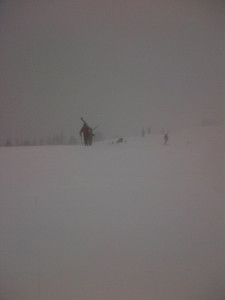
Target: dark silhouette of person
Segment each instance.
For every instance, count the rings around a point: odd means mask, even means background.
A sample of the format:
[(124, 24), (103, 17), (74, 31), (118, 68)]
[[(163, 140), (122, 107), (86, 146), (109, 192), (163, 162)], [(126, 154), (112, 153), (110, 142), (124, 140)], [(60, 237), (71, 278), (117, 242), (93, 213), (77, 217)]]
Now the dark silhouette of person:
[(84, 123), (80, 131), (80, 136), (83, 135), (83, 139), (84, 143), (85, 146), (89, 145), (90, 130), (89, 126), (85, 123)]
[(166, 145), (168, 141), (168, 136), (167, 132), (164, 136), (164, 145)]

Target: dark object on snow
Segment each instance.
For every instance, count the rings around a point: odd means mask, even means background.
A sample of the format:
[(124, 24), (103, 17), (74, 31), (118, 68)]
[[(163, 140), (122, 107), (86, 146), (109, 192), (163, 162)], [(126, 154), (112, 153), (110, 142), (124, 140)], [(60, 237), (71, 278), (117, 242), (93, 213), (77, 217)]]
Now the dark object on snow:
[(113, 145), (114, 144), (123, 143), (127, 143), (127, 142), (124, 138), (120, 138), (115, 141), (111, 141), (109, 144)]
[(168, 140), (168, 136), (167, 132), (164, 136), (164, 145), (166, 145)]
[(119, 138), (116, 142), (117, 143), (122, 143), (123, 142), (123, 138)]
[(89, 144), (89, 128), (86, 123), (84, 123), (79, 133), (81, 137), (81, 135), (83, 135), (83, 139), (84, 143), (85, 146)]

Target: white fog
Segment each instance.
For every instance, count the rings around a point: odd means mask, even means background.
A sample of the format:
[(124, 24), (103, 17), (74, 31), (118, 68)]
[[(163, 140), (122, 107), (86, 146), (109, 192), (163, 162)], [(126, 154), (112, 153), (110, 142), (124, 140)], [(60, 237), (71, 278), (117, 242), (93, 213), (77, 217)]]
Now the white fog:
[[(0, 1), (0, 242), (0, 300), (225, 300), (224, 189), (224, 32), (224, 1), (198, 0), (148, 0), (131, 1), (109, 0), (38, 0)], [(93, 143), (90, 142), (90, 127), (86, 135), (81, 116), (94, 131)]]

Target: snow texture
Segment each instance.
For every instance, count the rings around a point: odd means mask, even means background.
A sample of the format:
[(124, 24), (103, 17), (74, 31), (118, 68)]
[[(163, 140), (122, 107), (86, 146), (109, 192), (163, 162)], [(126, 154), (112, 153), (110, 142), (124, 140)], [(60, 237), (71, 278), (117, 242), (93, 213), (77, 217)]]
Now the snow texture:
[(168, 145), (163, 145), (163, 136), (159, 135), (126, 138), (126, 143), (112, 144), (108, 141), (96, 143), (91, 147), (77, 146), (49, 146), (0, 148), (1, 178), (0, 183), (0, 262), (0, 299), (19, 300), (186, 300), (223, 300), (225, 295), (224, 256), (224, 132), (223, 126), (206, 126), (179, 132), (170, 132)]

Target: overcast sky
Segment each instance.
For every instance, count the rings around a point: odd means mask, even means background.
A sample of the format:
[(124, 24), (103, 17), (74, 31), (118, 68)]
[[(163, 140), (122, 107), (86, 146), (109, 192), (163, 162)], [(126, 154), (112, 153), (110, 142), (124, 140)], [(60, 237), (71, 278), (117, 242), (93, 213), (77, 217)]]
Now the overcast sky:
[(142, 127), (165, 128), (169, 129), (178, 128), (199, 122), (206, 117), (217, 119), (222, 117), (224, 110), (223, 102), (224, 98), (224, 46), (225, 26), (224, 22), (225, 2), (221, 0), (178, 0), (81, 0), (47, 0), (13, 0), (9, 1), (3, 0), (0, 4), (0, 139), (20, 137), (25, 138), (39, 137), (62, 131), (69, 135), (73, 133), (77, 136), (81, 125), (80, 116), (84, 117), (91, 126), (99, 125), (99, 130), (106, 136), (140, 134)]

